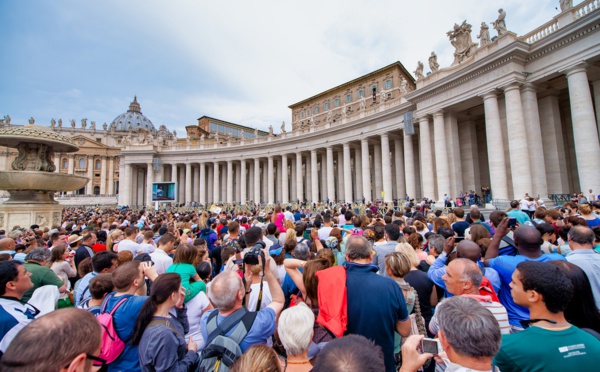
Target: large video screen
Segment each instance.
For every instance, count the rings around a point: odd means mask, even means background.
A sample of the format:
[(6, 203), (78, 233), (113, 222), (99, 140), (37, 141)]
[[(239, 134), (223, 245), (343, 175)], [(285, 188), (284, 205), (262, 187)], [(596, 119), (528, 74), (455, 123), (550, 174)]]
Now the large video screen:
[(177, 184), (174, 182), (162, 182), (158, 183), (152, 183), (152, 201), (158, 201), (169, 202), (176, 201), (176, 196)]

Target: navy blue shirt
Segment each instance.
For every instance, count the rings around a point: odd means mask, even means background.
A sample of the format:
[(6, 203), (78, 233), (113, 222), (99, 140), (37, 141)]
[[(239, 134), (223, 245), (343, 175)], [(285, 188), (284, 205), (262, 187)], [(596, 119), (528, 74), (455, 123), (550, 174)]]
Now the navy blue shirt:
[(408, 314), (405, 299), (401, 289), (394, 280), (375, 274), (379, 269), (377, 265), (346, 262), (347, 276), (346, 282), (347, 288), (347, 303), (348, 317), (347, 334), (356, 334), (361, 335), (373, 341), (382, 348), (387, 372), (392, 372), (396, 371), (394, 356), (394, 337), (396, 322), (408, 320)]

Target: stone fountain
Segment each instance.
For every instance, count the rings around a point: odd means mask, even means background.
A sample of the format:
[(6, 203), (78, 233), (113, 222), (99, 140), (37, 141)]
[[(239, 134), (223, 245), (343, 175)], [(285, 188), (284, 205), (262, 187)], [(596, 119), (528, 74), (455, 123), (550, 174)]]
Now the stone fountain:
[(0, 171), (0, 190), (5, 190), (9, 192), (9, 199), (0, 204), (0, 228), (8, 230), (17, 225), (28, 228), (33, 224), (50, 228), (61, 223), (62, 206), (54, 198), (54, 192), (77, 190), (85, 186), (89, 179), (86, 177), (68, 174), (55, 173), (56, 167), (53, 160), (55, 152), (66, 153), (75, 152), (80, 149), (69, 138), (52, 131), (48, 128), (31, 124), (23, 126), (7, 126), (0, 128), (0, 145), (17, 149), (19, 153), (11, 165), (11, 170)]

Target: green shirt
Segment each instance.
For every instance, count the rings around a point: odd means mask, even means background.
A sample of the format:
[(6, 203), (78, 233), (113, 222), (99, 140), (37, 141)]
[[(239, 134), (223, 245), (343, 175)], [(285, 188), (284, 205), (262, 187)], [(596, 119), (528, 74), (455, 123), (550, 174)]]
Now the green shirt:
[(176, 273), (181, 276), (182, 284), (181, 284), (186, 290), (186, 294), (184, 302), (187, 302), (197, 295), (200, 292), (206, 292), (206, 284), (202, 281), (196, 281), (192, 282), (191, 280), (197, 273), (193, 265), (186, 263), (177, 263), (169, 266), (166, 271), (168, 273)]
[(24, 264), (24, 265), (28, 272), (31, 273), (31, 280), (34, 286), (24, 294), (21, 301), (26, 302), (30, 299), (34, 291), (38, 288), (47, 285), (55, 285), (60, 288), (65, 284), (50, 268), (46, 266), (42, 266), (35, 262), (28, 262)]
[(545, 371), (593, 371), (600, 367), (600, 341), (590, 334), (574, 326), (562, 331), (555, 331), (532, 326), (524, 331), (503, 336), (500, 350), (494, 359), (494, 363), (502, 372)]

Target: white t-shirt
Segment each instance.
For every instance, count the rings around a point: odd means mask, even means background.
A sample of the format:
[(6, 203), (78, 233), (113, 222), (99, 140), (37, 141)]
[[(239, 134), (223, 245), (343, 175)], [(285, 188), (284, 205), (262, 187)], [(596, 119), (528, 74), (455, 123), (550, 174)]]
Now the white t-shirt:
[(326, 240), (330, 235), (331, 230), (332, 232), (333, 227), (322, 227), (322, 228), (318, 230), (318, 236), (320, 240)]
[(154, 264), (154, 267), (158, 275), (165, 273), (168, 267), (173, 263), (173, 259), (167, 255), (162, 249), (157, 249), (151, 253), (150, 252), (150, 256)]
[[(247, 309), (252, 312), (256, 311), (256, 307), (258, 302), (258, 298), (260, 290), (260, 282), (255, 284), (251, 284), (251, 292), (248, 299), (247, 305)], [(261, 305), (261, 310), (267, 307), (272, 301), (272, 296), (268, 284), (265, 280), (263, 283), (263, 293)]]
[(286, 210), (284, 213), (285, 219), (286, 220), (295, 221), (294, 216), (291, 212)]
[(529, 203), (530, 203), (527, 199), (523, 198), (520, 202), (520, 209), (523, 210), (529, 210)]
[(156, 248), (155, 245), (154, 245), (150, 243), (141, 243), (140, 245), (143, 252), (149, 254), (155, 251)]
[(124, 240), (119, 243), (117, 248), (118, 252), (121, 252), (127, 250), (131, 251), (135, 257), (142, 248), (139, 244), (133, 241), (127, 239), (125, 240)]

